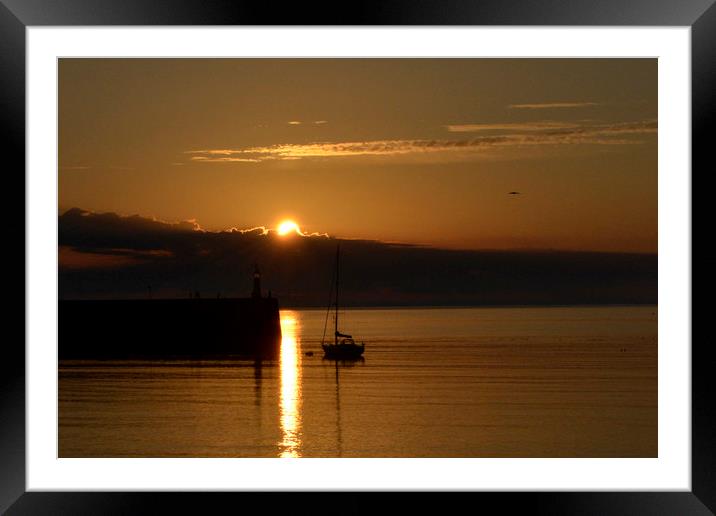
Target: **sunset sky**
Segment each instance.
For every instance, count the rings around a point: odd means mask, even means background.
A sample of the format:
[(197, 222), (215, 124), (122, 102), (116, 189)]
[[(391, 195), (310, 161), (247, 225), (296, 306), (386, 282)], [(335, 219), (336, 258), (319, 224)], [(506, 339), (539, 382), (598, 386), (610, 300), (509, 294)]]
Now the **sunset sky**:
[(657, 247), (657, 60), (646, 59), (60, 59), (59, 67), (59, 213), (75, 207), (92, 212), (138, 215), (171, 223), (192, 220), (208, 231), (264, 226), (274, 228), (285, 219), (295, 220), (305, 232), (327, 233), (338, 237), (421, 244), (454, 249), (549, 249), (656, 253)]

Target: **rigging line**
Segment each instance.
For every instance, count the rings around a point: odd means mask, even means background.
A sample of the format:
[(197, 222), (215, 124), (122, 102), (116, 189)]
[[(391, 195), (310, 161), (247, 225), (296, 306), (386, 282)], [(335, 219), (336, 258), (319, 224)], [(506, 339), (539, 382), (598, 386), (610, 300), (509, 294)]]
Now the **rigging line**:
[(326, 318), (325, 320), (323, 334), (321, 342), (323, 344), (325, 341), (325, 337), (330, 311), (332, 305), (331, 301), (333, 292), (334, 284), (334, 278), (332, 274), (329, 292), (329, 297), (327, 306), (328, 306), (326, 314)]

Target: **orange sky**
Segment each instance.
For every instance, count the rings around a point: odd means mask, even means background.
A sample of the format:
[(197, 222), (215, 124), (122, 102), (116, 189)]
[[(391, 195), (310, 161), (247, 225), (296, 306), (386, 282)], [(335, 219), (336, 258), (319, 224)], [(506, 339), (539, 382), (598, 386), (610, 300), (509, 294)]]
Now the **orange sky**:
[(202, 228), (212, 230), (275, 225), (284, 218), (294, 218), (305, 231), (345, 237), (421, 243), (454, 248), (537, 248), (657, 252), (657, 63), (656, 59), (189, 59), (185, 60), (61, 59), (59, 67), (60, 93), (59, 207), (148, 216), (169, 221), (195, 219)]

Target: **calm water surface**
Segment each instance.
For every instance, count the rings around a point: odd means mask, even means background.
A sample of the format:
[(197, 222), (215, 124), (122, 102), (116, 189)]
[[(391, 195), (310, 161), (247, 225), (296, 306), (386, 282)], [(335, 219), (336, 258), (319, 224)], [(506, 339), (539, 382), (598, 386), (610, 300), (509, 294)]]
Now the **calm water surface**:
[(279, 360), (261, 363), (247, 360), (148, 362), (61, 362), (59, 373), (59, 457), (554, 457), (652, 457), (657, 455), (657, 307), (406, 309), (347, 310), (342, 317), (341, 329), (366, 342), (365, 359), (354, 364), (325, 361), (319, 348), (326, 315), (324, 310), (281, 310), (283, 338)]

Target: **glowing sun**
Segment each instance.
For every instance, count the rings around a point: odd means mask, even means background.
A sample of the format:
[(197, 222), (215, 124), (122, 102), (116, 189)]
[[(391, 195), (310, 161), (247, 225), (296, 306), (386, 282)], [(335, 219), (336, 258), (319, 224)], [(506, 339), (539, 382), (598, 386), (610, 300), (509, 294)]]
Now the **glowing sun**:
[(291, 234), (296, 234), (300, 235), (301, 233), (300, 229), (297, 223), (293, 221), (289, 220), (285, 220), (278, 225), (277, 230), (278, 235), (285, 236)]

